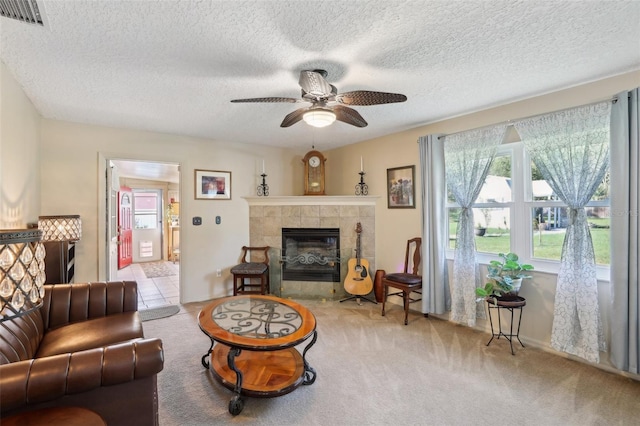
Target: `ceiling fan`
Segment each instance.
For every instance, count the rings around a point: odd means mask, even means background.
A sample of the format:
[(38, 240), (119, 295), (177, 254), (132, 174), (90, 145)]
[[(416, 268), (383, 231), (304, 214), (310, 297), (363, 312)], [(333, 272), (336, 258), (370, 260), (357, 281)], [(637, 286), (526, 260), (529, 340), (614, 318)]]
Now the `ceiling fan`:
[(324, 127), (330, 125), (336, 120), (358, 127), (365, 127), (369, 125), (357, 111), (345, 105), (358, 106), (363, 106), (402, 102), (406, 101), (407, 97), (401, 94), (359, 90), (339, 94), (336, 87), (326, 81), (327, 74), (325, 70), (315, 69), (317, 70), (304, 70), (300, 72), (299, 84), (301, 88), (302, 95), (301, 99), (282, 97), (267, 97), (230, 100), (234, 103), (248, 103), (252, 102), (265, 103), (277, 102), (292, 103), (300, 103), (304, 102), (311, 103), (311, 106), (298, 109), (288, 114), (281, 123), (280, 127), (288, 127), (302, 120), (315, 127)]

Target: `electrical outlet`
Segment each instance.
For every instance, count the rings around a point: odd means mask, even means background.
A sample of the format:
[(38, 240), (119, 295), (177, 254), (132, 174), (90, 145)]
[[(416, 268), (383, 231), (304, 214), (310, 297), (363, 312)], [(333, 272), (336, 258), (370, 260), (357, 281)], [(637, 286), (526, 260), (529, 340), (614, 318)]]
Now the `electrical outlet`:
[(216, 271), (216, 275), (217, 277), (221, 277), (221, 269), (217, 269)]

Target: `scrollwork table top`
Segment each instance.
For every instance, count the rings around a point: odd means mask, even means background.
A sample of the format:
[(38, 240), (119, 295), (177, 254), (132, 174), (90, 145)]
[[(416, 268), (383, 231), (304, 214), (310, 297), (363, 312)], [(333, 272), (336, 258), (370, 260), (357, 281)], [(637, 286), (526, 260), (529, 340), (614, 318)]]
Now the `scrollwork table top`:
[(199, 328), (212, 339), (223, 344), (244, 349), (265, 351), (285, 349), (299, 344), (308, 338), (316, 330), (316, 319), (312, 312), (305, 307), (290, 300), (267, 295), (242, 295), (221, 298), (215, 300), (201, 310), (198, 316)]

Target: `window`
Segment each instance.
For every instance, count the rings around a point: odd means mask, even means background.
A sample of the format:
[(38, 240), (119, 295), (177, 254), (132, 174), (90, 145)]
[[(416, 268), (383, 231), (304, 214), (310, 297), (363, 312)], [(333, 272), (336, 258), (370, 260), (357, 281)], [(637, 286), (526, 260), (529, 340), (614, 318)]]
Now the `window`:
[(158, 196), (157, 192), (147, 192), (134, 190), (134, 221), (135, 229), (155, 229), (158, 225), (158, 217), (157, 213), (158, 209)]
[[(511, 245), (510, 233), (512, 204), (512, 182), (511, 173), (512, 153), (507, 150), (501, 150), (494, 160), (477, 199), (473, 206), (476, 248), (478, 252), (494, 253), (509, 252)], [(454, 250), (458, 224), (458, 219), (461, 209), (454, 200), (452, 194), (448, 194), (449, 248)]]
[[(530, 204), (532, 221), (531, 233), (532, 249), (532, 258), (560, 261), (561, 253), (565, 234), (569, 219), (568, 207), (560, 200), (540, 174), (534, 164), (530, 163), (530, 178), (528, 182), (531, 192), (531, 200)], [(596, 265), (610, 265), (610, 226), (609, 203), (609, 171), (602, 182), (585, 208), (587, 216), (594, 248)]]
[[(475, 241), (479, 260), (483, 262), (494, 258), (494, 254), (513, 251), (529, 261), (551, 262), (557, 264), (560, 260), (561, 252), (568, 221), (568, 208), (553, 192), (529, 158), (521, 141), (501, 145), (480, 193), (473, 207), (474, 222), (476, 229)], [(597, 265), (608, 267), (610, 260), (609, 172), (586, 207)], [(455, 202), (451, 194), (448, 194), (447, 206), (448, 214), (449, 249), (455, 249), (458, 220), (461, 209)]]

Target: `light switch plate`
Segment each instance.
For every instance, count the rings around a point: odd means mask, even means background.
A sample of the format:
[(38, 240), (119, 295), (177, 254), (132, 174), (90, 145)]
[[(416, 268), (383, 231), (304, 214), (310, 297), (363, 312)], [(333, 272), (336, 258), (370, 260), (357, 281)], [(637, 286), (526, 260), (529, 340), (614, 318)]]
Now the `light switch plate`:
[(193, 217), (192, 219), (192, 223), (194, 226), (198, 226), (202, 224), (202, 218), (200, 217)]
[(221, 222), (221, 218), (220, 216), (216, 216), (215, 218), (215, 222), (216, 224), (220, 224)]

